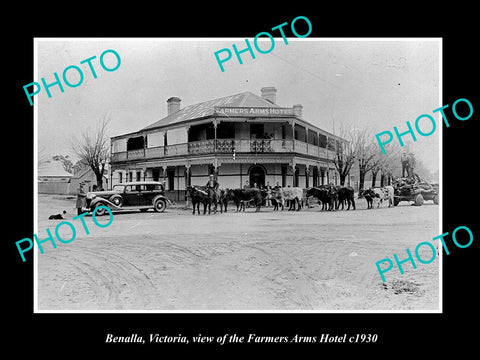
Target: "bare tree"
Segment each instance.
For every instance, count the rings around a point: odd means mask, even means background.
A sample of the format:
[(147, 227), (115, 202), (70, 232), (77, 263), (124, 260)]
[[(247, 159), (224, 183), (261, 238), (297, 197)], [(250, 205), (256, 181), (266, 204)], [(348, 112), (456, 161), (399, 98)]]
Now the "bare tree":
[(359, 190), (362, 190), (364, 186), (365, 176), (377, 163), (375, 159), (377, 151), (378, 145), (373, 141), (373, 137), (370, 133), (368, 129), (363, 129), (355, 132), (355, 148), (356, 156), (358, 161), (359, 169)]
[[(377, 157), (373, 160), (371, 169), (372, 175), (372, 181), (371, 186), (375, 188), (377, 175), (380, 170), (382, 176), (383, 174), (383, 172), (381, 171), (383, 167), (383, 159)], [(381, 185), (379, 186), (383, 186), (383, 183), (381, 179)]]
[(37, 164), (39, 169), (44, 167), (50, 162), (50, 158), (44, 146), (40, 146), (39, 145), (37, 154), (38, 164)]
[(70, 158), (69, 159), (69, 155), (56, 155), (52, 157), (52, 160), (61, 162), (64, 169), (66, 171), (70, 173), (73, 173), (73, 164)]
[(79, 138), (75, 138), (72, 142), (72, 148), (79, 159), (90, 167), (95, 174), (98, 188), (103, 188), (103, 175), (105, 170), (105, 166), (108, 161), (110, 149), (109, 148), (109, 138), (107, 135), (107, 130), (109, 119), (104, 115), (94, 130), (86, 128)]
[(345, 185), (345, 180), (351, 169), (354, 163), (356, 156), (354, 141), (353, 136), (353, 128), (350, 126), (341, 124), (343, 125), (340, 128), (340, 132), (339, 136), (347, 141), (341, 142), (337, 141), (335, 148), (335, 153), (333, 161), (336, 169), (339, 174), (340, 180), (340, 185)]
[[(397, 176), (401, 173), (401, 152), (404, 151), (402, 147), (401, 148), (399, 144), (393, 143), (386, 154), (381, 153), (380, 148), (377, 149), (376, 158), (380, 159), (378, 166), (380, 173), (380, 186), (390, 185), (393, 178)], [(372, 168), (372, 176), (374, 170)]]

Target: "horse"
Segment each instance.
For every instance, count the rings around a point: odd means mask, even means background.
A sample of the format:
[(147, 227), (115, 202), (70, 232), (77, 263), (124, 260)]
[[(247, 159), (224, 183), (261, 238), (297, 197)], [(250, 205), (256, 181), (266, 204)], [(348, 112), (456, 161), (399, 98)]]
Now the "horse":
[(218, 194), (215, 193), (215, 190), (204, 186), (192, 185), (194, 186), (187, 186), (186, 189), (188, 195), (191, 199), (193, 207), (193, 214), (195, 214), (195, 207), (197, 207), (197, 213), (200, 214), (199, 208), (201, 202), (204, 206), (204, 210), (203, 214), (206, 214), (206, 210), (208, 205), (208, 214), (212, 213), (211, 212), (211, 208), (212, 202), (215, 206), (214, 209), (214, 213), (217, 213)]

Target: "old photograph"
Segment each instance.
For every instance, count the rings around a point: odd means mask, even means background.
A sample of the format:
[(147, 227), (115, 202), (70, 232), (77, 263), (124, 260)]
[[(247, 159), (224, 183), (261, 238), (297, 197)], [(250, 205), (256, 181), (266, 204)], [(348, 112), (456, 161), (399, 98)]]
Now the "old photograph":
[(29, 89), (35, 108), (35, 225), (34, 309), (40, 312), (442, 312), (442, 245), (432, 239), (441, 233), (441, 197), (442, 115), (437, 109), (442, 106), (442, 38), (305, 38), (276, 37), (242, 38), (35, 38), (35, 83)]

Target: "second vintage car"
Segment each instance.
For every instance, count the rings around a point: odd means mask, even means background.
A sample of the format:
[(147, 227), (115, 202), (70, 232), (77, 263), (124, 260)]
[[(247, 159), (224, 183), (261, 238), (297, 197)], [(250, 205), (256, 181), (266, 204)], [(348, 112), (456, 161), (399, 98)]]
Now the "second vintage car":
[[(155, 212), (163, 212), (171, 202), (165, 195), (164, 188), (161, 182), (147, 181), (141, 182), (129, 182), (114, 185), (113, 189), (109, 191), (104, 191), (88, 192), (86, 196), (86, 211), (91, 212), (97, 207), (102, 205), (106, 206), (112, 210), (139, 210), (143, 212), (153, 208)], [(101, 208), (96, 211), (96, 215), (104, 215), (107, 209)]]

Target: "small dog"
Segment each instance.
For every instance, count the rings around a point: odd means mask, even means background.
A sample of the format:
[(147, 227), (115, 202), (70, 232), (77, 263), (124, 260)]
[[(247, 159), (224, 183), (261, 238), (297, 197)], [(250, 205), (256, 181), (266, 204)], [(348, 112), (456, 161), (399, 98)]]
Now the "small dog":
[(64, 215), (65, 217), (66, 212), (67, 211), (63, 210), (63, 216), (62, 216), (62, 214), (51, 215), (49, 216), (49, 220), (58, 219), (64, 219), (64, 217), (63, 217)]

